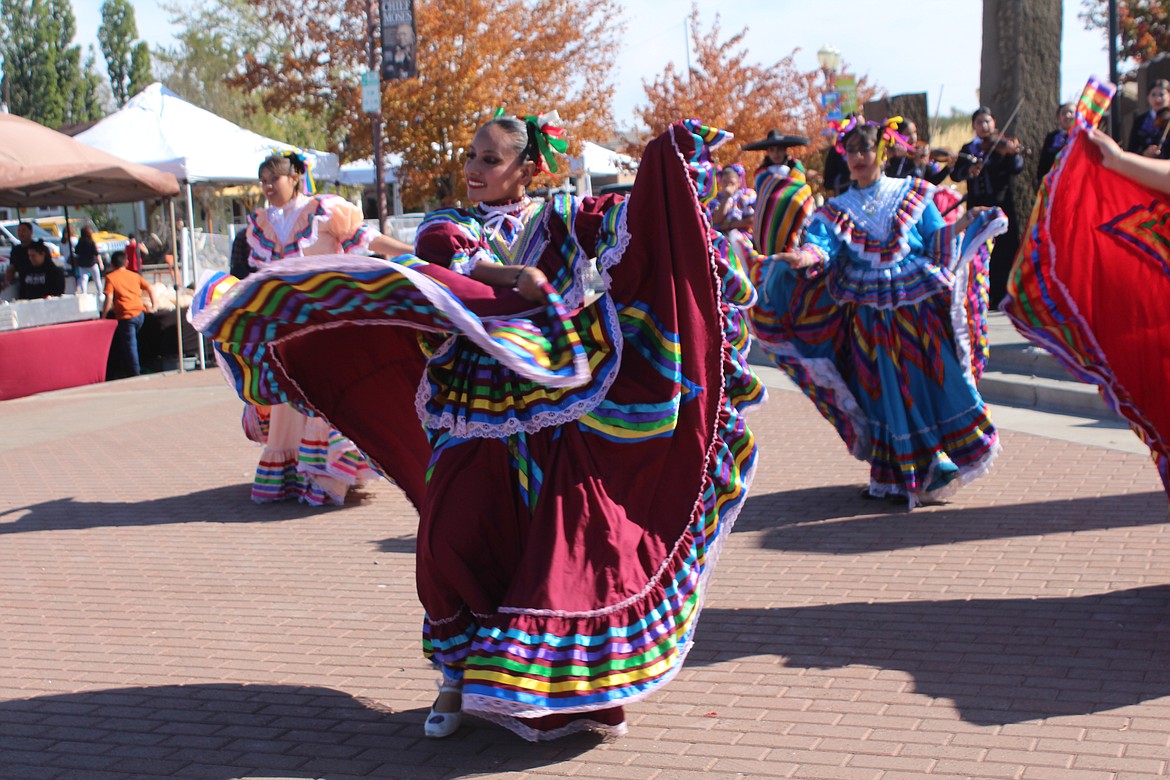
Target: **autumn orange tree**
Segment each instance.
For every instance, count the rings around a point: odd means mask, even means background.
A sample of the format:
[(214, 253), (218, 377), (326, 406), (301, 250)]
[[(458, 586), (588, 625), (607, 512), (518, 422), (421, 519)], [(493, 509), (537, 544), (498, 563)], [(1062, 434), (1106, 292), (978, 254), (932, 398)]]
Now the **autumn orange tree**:
[[(716, 163), (724, 164), (743, 159), (742, 145), (765, 137), (770, 129), (808, 137), (812, 142), (809, 147), (792, 149), (793, 155), (807, 159), (816, 156), (829, 143), (824, 135), (827, 124), (820, 106), (821, 80), (820, 71), (801, 72), (796, 68), (793, 53), (770, 65), (752, 64), (744, 44), (747, 29), (723, 39), (718, 14), (708, 31), (702, 30), (697, 6), (693, 4), (690, 19), (693, 64), (688, 72), (670, 63), (652, 82), (644, 83), (648, 104), (636, 108), (636, 114), (652, 135), (678, 119), (691, 117), (732, 132), (735, 137), (714, 152)], [(872, 98), (876, 91), (864, 77), (858, 81), (858, 103)]]
[[(557, 109), (572, 140), (607, 138), (612, 128), (613, 56), (622, 27), (616, 0), (468, 0), (458, 3), (415, 2), (419, 78), (383, 84), (384, 149), (402, 154), (403, 201), (416, 206), (465, 198), (461, 175), (462, 155), (476, 129), (501, 106), (510, 114), (534, 114)], [(360, 110), (360, 74), (368, 69), (366, 0), (310, 0), (292, 5), (282, 0), (253, 0), (249, 3), (276, 40), (289, 43), (262, 47), (247, 56), (236, 84), (262, 92), (266, 108), (300, 108), (330, 128), (335, 149), (344, 145), (344, 157), (354, 159), (371, 155), (370, 121)]]
[[(1120, 0), (1117, 4), (1120, 45), (1119, 54), (1122, 59), (1138, 64), (1148, 61), (1170, 48), (1170, 0)], [(1108, 29), (1108, 0), (1082, 0), (1082, 10), (1079, 17), (1085, 22), (1086, 29), (1096, 29), (1104, 31)]]

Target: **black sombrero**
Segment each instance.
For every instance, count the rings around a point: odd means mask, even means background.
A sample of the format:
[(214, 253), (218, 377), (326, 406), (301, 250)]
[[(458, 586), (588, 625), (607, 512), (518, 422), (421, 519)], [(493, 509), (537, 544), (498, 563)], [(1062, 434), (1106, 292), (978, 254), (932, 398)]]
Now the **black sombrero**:
[(786, 148), (791, 147), (809, 145), (809, 139), (802, 136), (783, 134), (776, 130), (769, 130), (767, 138), (744, 145), (742, 149), (746, 151), (755, 150), (762, 150), (775, 147), (782, 147)]

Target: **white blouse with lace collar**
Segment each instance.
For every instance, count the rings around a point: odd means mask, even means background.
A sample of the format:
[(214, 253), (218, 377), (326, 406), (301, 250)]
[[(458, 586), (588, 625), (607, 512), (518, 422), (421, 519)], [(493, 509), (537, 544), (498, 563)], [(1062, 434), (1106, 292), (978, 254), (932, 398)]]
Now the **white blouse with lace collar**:
[(857, 226), (879, 241), (884, 241), (889, 238), (894, 229), (894, 218), (897, 210), (903, 201), (911, 183), (910, 179), (893, 178), (882, 175), (874, 184), (864, 188), (855, 186), (836, 198), (836, 203), (842, 210), (846, 210)]

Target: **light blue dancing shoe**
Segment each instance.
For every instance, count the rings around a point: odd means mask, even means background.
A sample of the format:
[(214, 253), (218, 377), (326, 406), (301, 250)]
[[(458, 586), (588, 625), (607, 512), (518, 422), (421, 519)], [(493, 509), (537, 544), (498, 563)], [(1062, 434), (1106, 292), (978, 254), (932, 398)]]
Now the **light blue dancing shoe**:
[[(462, 721), (462, 711), (446, 712), (437, 712), (432, 705), (425, 724), (424, 731), (426, 738), (443, 738), (449, 736), (458, 730)], [(445, 682), (439, 684), (439, 693), (461, 693), (462, 688), (459, 684), (453, 685)]]

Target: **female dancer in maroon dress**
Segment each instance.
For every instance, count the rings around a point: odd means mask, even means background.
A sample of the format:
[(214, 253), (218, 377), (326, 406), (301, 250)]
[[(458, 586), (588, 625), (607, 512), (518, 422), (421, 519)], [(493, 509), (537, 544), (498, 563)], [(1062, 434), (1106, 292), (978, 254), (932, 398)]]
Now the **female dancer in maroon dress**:
[[(623, 705), (647, 696), (676, 675), (689, 649), (714, 561), (745, 497), (757, 450), (741, 411), (762, 399), (763, 390), (744, 359), (748, 343), (737, 308), (755, 300), (752, 286), (724, 262), (698, 197), (710, 185), (707, 150), (724, 136), (695, 122), (677, 124), (648, 146), (630, 199), (557, 196), (547, 203), (528, 199), (524, 190), (560, 139), (549, 118), (500, 118), (483, 126), (468, 148), (465, 177), (475, 208), (433, 212), (419, 229), (415, 256), (387, 262), (355, 258), (333, 259), (327, 272), (307, 258), (259, 271), (212, 302), (215, 284), (207, 286), (195, 324), (215, 337), (244, 397), (258, 393), (310, 407), (342, 431), (404, 490), (419, 512), (416, 583), (425, 612), (422, 650), (442, 672), (442, 689), (425, 726), (428, 737), (453, 734), (466, 712), (500, 723), (528, 739), (546, 739), (586, 728), (617, 734), (625, 729)], [(314, 373), (314, 362), (328, 353), (331, 374)]]

